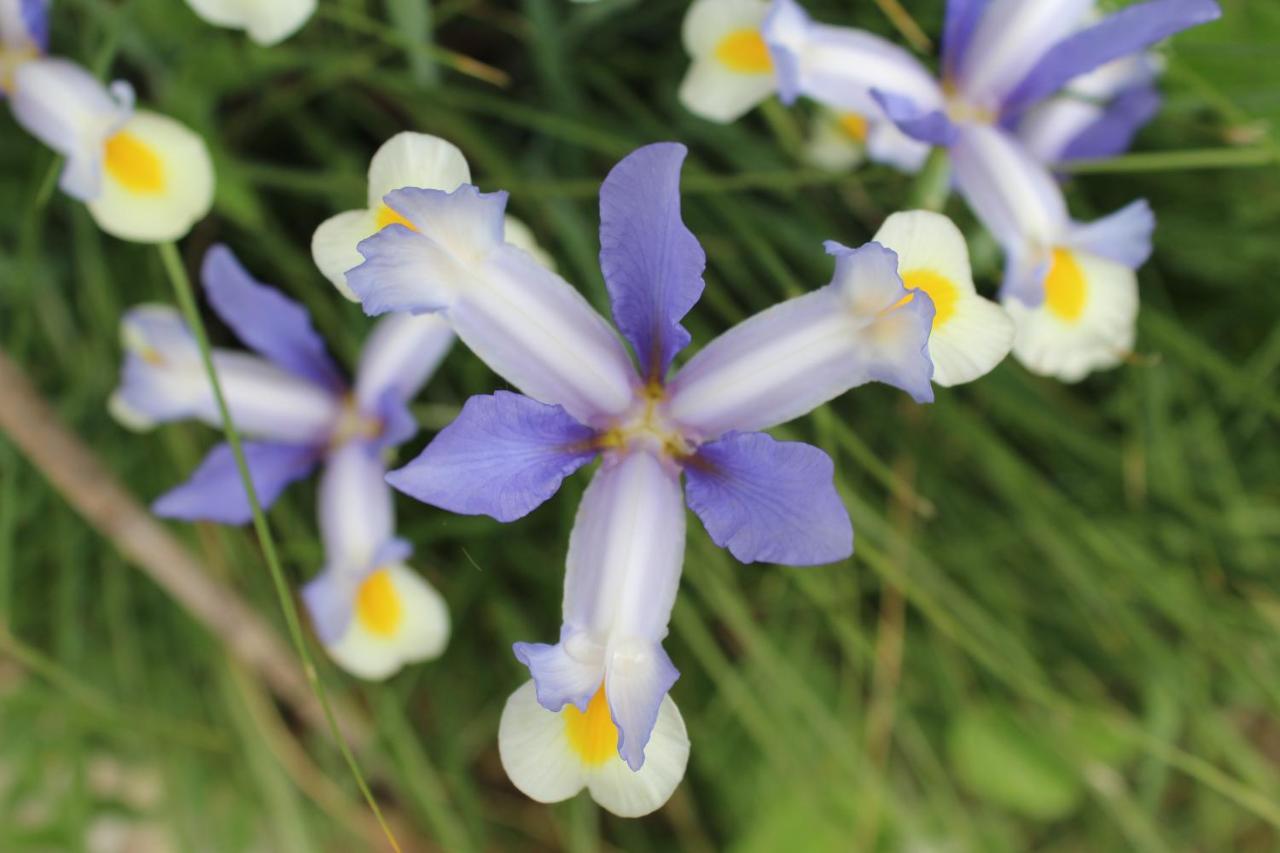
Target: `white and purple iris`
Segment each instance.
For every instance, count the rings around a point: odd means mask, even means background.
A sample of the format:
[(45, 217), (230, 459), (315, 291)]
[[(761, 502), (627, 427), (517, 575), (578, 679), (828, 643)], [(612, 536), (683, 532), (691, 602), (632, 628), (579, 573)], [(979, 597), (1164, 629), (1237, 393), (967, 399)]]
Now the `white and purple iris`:
[[(406, 407), (452, 346), (453, 334), (440, 318), (396, 315), (377, 324), (365, 346), (351, 386), (328, 354), (304, 307), (252, 279), (226, 247), (215, 247), (207, 253), (201, 272), (205, 295), (217, 314), (258, 355), (216, 348), (211, 357), (233, 421), (246, 438), (244, 449), (252, 480), (264, 507), (271, 505), (288, 485), (324, 465), (317, 508), (326, 555), (326, 569), (302, 592), (318, 634), (333, 658), (350, 671), (365, 678), (386, 677), (406, 662), (438, 656), (448, 635), (448, 616), (437, 592), (403, 564), (411, 549), (395, 536), (392, 494), (385, 481), (384, 451), (410, 438), (418, 428)], [(122, 323), (122, 336), (128, 352), (111, 408), (119, 420), (137, 429), (190, 418), (220, 427), (220, 413), (194, 337), (174, 308), (146, 304), (129, 311)], [(189, 481), (158, 498), (152, 509), (162, 517), (239, 524), (251, 520), (251, 509), (229, 444), (220, 443), (209, 453)]]
[(0, 0), (0, 96), (11, 94), (14, 75), (18, 67), (43, 55), (47, 51), (49, 32), (49, 0)]
[[(793, 419), (856, 386), (876, 380), (902, 388), (922, 403), (933, 399), (927, 344), (935, 307), (924, 291), (904, 288), (895, 253), (873, 242), (856, 250), (828, 243), (837, 265), (832, 284), (761, 313), (721, 336), (669, 377), (673, 359), (691, 340), (680, 321), (702, 295), (705, 254), (681, 219), (679, 185), (684, 146), (664, 142), (636, 150), (615, 167), (600, 189), (601, 264), (618, 328), (635, 353), (634, 363), (616, 333), (568, 283), (501, 238), (506, 194), (410, 189), (391, 192), (385, 201), (403, 220), (359, 244), (367, 263), (347, 273), (347, 282), (369, 312), (439, 312), (478, 356), (523, 392), (474, 396), (416, 460), (387, 478), (399, 490), (444, 509), (509, 521), (522, 517), (555, 494), (565, 477), (599, 457), (601, 461), (581, 504), (569, 544), (561, 637), (556, 645), (519, 643), (515, 653), (530, 669), (541, 708), (529, 708), (533, 693), (523, 687), (508, 706), (500, 738), (505, 766), (518, 787), (538, 800), (562, 800), (586, 786), (603, 805), (620, 814), (641, 814), (659, 806), (679, 782), (688, 748), (678, 713), (666, 695), (679, 675), (663, 648), (685, 553), (685, 505), (699, 516), (712, 539), (742, 561), (808, 565), (841, 561), (852, 553), (853, 530), (833, 481), (833, 462), (818, 447), (775, 439), (760, 431)], [(661, 746), (660, 769), (645, 766), (651, 735)], [(560, 752), (532, 733), (555, 735)]]

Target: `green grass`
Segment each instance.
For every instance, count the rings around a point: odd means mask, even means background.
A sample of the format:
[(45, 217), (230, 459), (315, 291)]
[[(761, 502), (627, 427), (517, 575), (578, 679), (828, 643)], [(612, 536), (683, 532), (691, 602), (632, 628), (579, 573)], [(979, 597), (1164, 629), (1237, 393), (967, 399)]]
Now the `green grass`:
[[(1072, 210), (1083, 219), (1145, 195), (1160, 218), (1154, 258), (1142, 271), (1139, 359), (1071, 388), (1030, 376), (1014, 362), (922, 409), (887, 387), (865, 387), (781, 431), (829, 450), (858, 533), (858, 553), (847, 564), (803, 570), (737, 565), (692, 522), (685, 577), (667, 648), (684, 675), (673, 691), (694, 739), (688, 778), (666, 810), (639, 822), (613, 819), (584, 798), (548, 808), (512, 790), (496, 758), (496, 724), (504, 699), (526, 677), (508, 650), (512, 641), (556, 636), (566, 540), (585, 474), (534, 515), (507, 527), (398, 501), (402, 532), (418, 546), (415, 563), (446, 596), (457, 627), (444, 658), (365, 686), (322, 663), (325, 684), (365, 707), (378, 739), (357, 756), (402, 841), (457, 849), (920, 850), (1273, 850), (1280, 846), (1280, 285), (1280, 170), (1247, 151), (1234, 169), (1210, 169), (1175, 152), (1225, 148), (1245, 134), (1264, 152), (1280, 147), (1280, 5), (1224, 0), (1226, 21), (1176, 39), (1168, 53), (1167, 107), (1137, 145), (1143, 156), (1071, 182)], [(190, 268), (213, 241), (228, 242), (256, 274), (306, 303), (335, 353), (349, 365), (370, 322), (315, 272), (306, 246), (318, 221), (361, 202), (366, 162), (379, 143), (402, 128), (438, 133), (463, 147), (483, 188), (503, 188), (567, 277), (605, 308), (596, 255), (595, 187), (614, 161), (643, 142), (675, 138), (690, 145), (684, 216), (708, 251), (707, 295), (688, 320), (696, 346), (750, 313), (828, 280), (822, 238), (857, 244), (915, 192), (910, 179), (877, 167), (834, 178), (811, 171), (787, 153), (794, 113), (776, 107), (725, 129), (694, 120), (674, 99), (686, 62), (678, 38), (683, 2), (435, 2), (430, 41), (401, 37), (421, 3), (328, 0), (306, 31), (272, 51), (201, 23), (180, 2), (57, 0), (56, 50), (135, 82), (145, 102), (192, 125), (208, 139), (219, 170), (217, 209), (180, 247)], [(76, 850), (104, 814), (163, 826), (178, 849), (363, 850), (372, 820), (328, 735), (300, 728), (211, 638), (73, 513), (11, 445), (0, 439), (0, 620), (18, 640), (0, 645), (0, 850)], [(3, 115), (0, 145), (0, 342), (134, 491), (148, 500), (186, 476), (216, 433), (192, 424), (140, 436), (120, 430), (104, 411), (119, 366), (118, 319), (127, 305), (172, 298), (157, 252), (105, 238), (78, 205), (47, 191), (52, 157)], [(252, 530), (175, 528), (283, 634), (284, 622)], [(294, 588), (320, 565), (311, 483), (294, 487), (269, 515)], [(407, 458), (472, 395), (499, 384), (470, 354), (458, 349), (418, 402), (428, 430), (401, 453)], [(811, 3), (817, 16), (893, 33), (873, 3)], [(991, 292), (998, 269), (960, 202), (947, 208), (974, 237), (980, 285)], [(459, 72), (459, 54), (505, 74), (506, 87)], [(927, 32), (937, 34), (941, 2), (906, 3)], [(104, 761), (136, 784), (107, 784)]]

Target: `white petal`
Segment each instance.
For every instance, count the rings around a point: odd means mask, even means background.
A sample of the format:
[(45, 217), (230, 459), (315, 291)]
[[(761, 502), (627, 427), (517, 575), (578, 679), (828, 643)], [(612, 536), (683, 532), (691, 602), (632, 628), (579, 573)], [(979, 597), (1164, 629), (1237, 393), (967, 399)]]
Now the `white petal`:
[(513, 216), (507, 214), (504, 221), (504, 238), (508, 243), (529, 253), (543, 266), (552, 271), (556, 269), (554, 258), (545, 250), (541, 247), (532, 231), (525, 223)]
[(399, 604), (399, 616), (391, 633), (378, 630), (378, 623), (371, 623), (360, 603), (359, 591), (354, 615), (344, 636), (327, 650), (335, 661), (352, 674), (371, 680), (383, 679), (393, 674), (405, 665), (438, 657), (446, 645), (450, 628), (447, 608), (439, 593), (425, 580), (404, 565), (395, 564), (377, 569), (366, 583), (380, 572), (389, 573), (384, 578), (390, 582), (390, 593)]
[(732, 71), (711, 55), (694, 59), (679, 88), (679, 100), (692, 113), (710, 121), (728, 123), (734, 121), (768, 98), (777, 87), (772, 73), (743, 73)]
[(357, 249), (359, 242), (375, 233), (378, 229), (374, 214), (366, 209), (340, 213), (323, 222), (314, 232), (312, 240), (312, 256), (318, 268), (348, 300), (358, 301), (346, 282), (346, 272), (362, 264), (364, 259)]
[(908, 136), (900, 130), (894, 122), (887, 120), (871, 121), (866, 147), (868, 157), (875, 162), (886, 164), (906, 173), (913, 174), (919, 171), (924, 165), (932, 149), (930, 145)]
[(175, 240), (185, 235), (212, 207), (214, 188), (213, 165), (203, 139), (181, 123), (161, 115), (143, 111), (133, 115), (106, 143), (102, 193), (88, 203), (89, 211), (103, 230), (122, 239), (149, 243)]
[(850, 120), (861, 122), (852, 126), (859, 130), (859, 136), (852, 135), (842, 124), (840, 114), (829, 110), (820, 110), (814, 117), (810, 126), (810, 135), (806, 143), (804, 156), (806, 161), (818, 168), (835, 173), (842, 173), (853, 169), (865, 159), (866, 137), (869, 128), (865, 120), (853, 114), (847, 114)]
[(589, 772), (587, 782), (592, 798), (602, 807), (620, 817), (638, 817), (651, 813), (665, 804), (683, 779), (687, 767), (690, 745), (684, 721), (673, 700), (668, 696), (663, 699), (656, 724), (645, 752), (645, 764), (635, 773), (620, 759), (612, 759)]
[[(943, 277), (964, 293), (975, 292), (966, 242), (963, 235), (951, 220), (943, 214), (920, 210), (895, 213), (888, 217), (872, 239), (898, 254), (898, 271), (905, 281), (909, 273), (927, 272)], [(909, 289), (916, 286), (907, 280), (906, 285)]]
[(385, 481), (386, 469), (377, 451), (360, 442), (350, 441), (328, 455), (320, 482), (317, 503), (319, 522), (328, 567), (349, 571), (362, 571), (372, 564), (378, 551), (394, 534), (393, 500), (391, 488)]
[(187, 0), (188, 5), (202, 18), (213, 25), (245, 30), (253, 41), (264, 46), (277, 44), (297, 32), (312, 16), (316, 8), (316, 0)]
[(682, 38), (686, 51), (695, 59), (710, 55), (726, 35), (739, 30), (758, 30), (769, 8), (769, 3), (764, 0), (696, 0), (689, 7), (682, 25)]
[(929, 353), (934, 365), (933, 381), (939, 385), (948, 387), (968, 382), (987, 374), (1008, 355), (1013, 344), (1015, 327), (1007, 312), (998, 305), (976, 294), (967, 294), (956, 301), (953, 313), (944, 325), (934, 327), (929, 340)]
[[(498, 738), (500, 758), (504, 769), (515, 787), (527, 796), (541, 803), (554, 803), (570, 798), (586, 786), (586, 769), (570, 744), (562, 712), (549, 711), (538, 704), (534, 683), (531, 679), (513, 693), (506, 703), (500, 721)], [(620, 759), (613, 760), (625, 768)]]
[(1079, 381), (1093, 371), (1112, 367), (1124, 361), (1133, 348), (1138, 305), (1136, 274), (1126, 266), (1085, 252), (1071, 252), (1085, 282), (1082, 307), (1070, 317), (1055, 308), (1055, 300), (1049, 295), (1039, 307), (1029, 308), (1016, 299), (1008, 299), (1004, 305), (1018, 327), (1012, 352), (1032, 372), (1071, 382)]
[(406, 313), (393, 313), (381, 319), (365, 341), (356, 375), (355, 388), (356, 400), (364, 411), (372, 411), (380, 402), (384, 394), (392, 390), (399, 399), (407, 401), (413, 398), (434, 373), (453, 345), (455, 337), (449, 323), (438, 314), (414, 315)]
[(440, 190), (451, 192), (460, 186), (471, 182), (469, 166), (461, 151), (453, 144), (436, 136), (412, 132), (402, 132), (395, 135), (380, 147), (371, 161), (368, 177), (368, 205), (370, 210), (378, 210), (387, 194), (394, 190), (409, 187)]
[(1094, 0), (995, 0), (986, 9), (973, 35), (958, 73), (960, 90), (973, 104), (994, 109), (1002, 97), (1010, 92), (1054, 44), (1074, 32)]

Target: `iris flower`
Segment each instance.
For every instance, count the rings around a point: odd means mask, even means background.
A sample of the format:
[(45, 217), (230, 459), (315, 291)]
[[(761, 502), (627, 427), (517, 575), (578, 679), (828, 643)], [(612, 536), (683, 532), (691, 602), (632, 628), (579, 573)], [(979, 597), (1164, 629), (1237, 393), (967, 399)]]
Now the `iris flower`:
[[(395, 537), (391, 493), (385, 481), (384, 451), (410, 438), (418, 429), (406, 407), (443, 359), (454, 339), (446, 324), (436, 317), (391, 316), (376, 326), (364, 347), (353, 383), (348, 383), (334, 364), (302, 306), (253, 280), (226, 247), (214, 247), (206, 256), (202, 272), (205, 294), (216, 313), (259, 356), (217, 348), (211, 356), (233, 420), (246, 439), (244, 448), (254, 486), (265, 508), (289, 485), (323, 464), (318, 510), (327, 561), (324, 570), (303, 592), (318, 635), (333, 658), (352, 673), (368, 678), (386, 677), (407, 662), (438, 656), (448, 635), (448, 617), (438, 593), (403, 564), (411, 549)], [(174, 309), (156, 304), (133, 308), (122, 321), (122, 337), (128, 353), (111, 410), (124, 423), (138, 429), (191, 418), (219, 427), (222, 420), (194, 337)], [(188, 482), (159, 497), (152, 509), (163, 517), (237, 524), (251, 520), (251, 509), (229, 445), (221, 443), (211, 451)]]
[[(668, 142), (639, 149), (616, 166), (601, 188), (601, 264), (618, 328), (636, 356), (634, 363), (615, 331), (569, 284), (502, 239), (505, 193), (481, 194), (471, 185), (450, 192), (403, 188), (384, 200), (408, 225), (391, 225), (359, 245), (366, 263), (347, 274), (348, 283), (371, 314), (393, 311), (439, 312), (479, 357), (521, 391), (473, 397), (415, 461), (387, 478), (396, 488), (437, 507), (511, 522), (552, 497), (567, 476), (596, 459), (602, 461), (583, 498), (569, 543), (561, 641), (515, 646), (534, 679), (514, 694), (505, 711), (499, 740), (504, 765), (517, 787), (542, 802), (563, 799), (587, 786), (598, 803), (620, 815), (641, 815), (663, 804), (683, 774), (689, 745), (679, 713), (667, 695), (678, 673), (662, 647), (684, 560), (685, 504), (699, 516), (712, 539), (741, 561), (812, 565), (842, 560), (852, 553), (852, 527), (833, 482), (834, 464), (823, 451), (803, 443), (778, 441), (761, 431), (800, 416), (852, 388), (873, 380), (901, 387), (921, 402), (933, 399), (927, 344), (935, 306), (925, 290), (904, 288), (896, 253), (874, 242), (856, 250), (828, 243), (837, 268), (831, 285), (763, 312), (721, 336), (669, 377), (673, 359), (691, 340), (680, 321), (701, 296), (705, 253), (680, 218), (679, 178), (685, 148)], [(924, 269), (956, 261), (944, 251), (931, 255), (922, 231), (896, 227)]]
[(66, 194), (85, 203), (92, 217), (104, 231), (120, 238), (144, 243), (167, 242), (181, 237), (212, 208), (215, 176), (205, 142), (181, 123), (156, 113), (134, 109), (134, 91), (128, 83), (119, 80), (107, 88), (85, 69), (70, 60), (51, 58), (24, 62), (14, 73), (14, 89), (10, 104), (15, 118), (26, 130), (65, 158), (59, 186)]
[(13, 75), (19, 66), (43, 55), (48, 46), (48, 0), (0, 0), (0, 94), (7, 95), (12, 93)]
[(315, 12), (318, 0), (185, 0), (193, 11), (207, 22), (216, 26), (245, 31), (254, 42), (264, 46), (274, 45), (285, 40), (302, 28)]

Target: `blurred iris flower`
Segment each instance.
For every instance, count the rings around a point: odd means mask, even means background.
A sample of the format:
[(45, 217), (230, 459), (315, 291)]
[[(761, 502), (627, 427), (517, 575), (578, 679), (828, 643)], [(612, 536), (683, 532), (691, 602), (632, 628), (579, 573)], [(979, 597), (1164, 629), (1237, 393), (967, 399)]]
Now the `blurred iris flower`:
[(11, 110), (20, 125), (66, 159), (59, 185), (66, 194), (85, 203), (92, 217), (105, 232), (126, 240), (147, 243), (167, 242), (184, 236), (212, 207), (214, 187), (213, 165), (203, 139), (179, 122), (156, 113), (135, 109), (133, 88), (121, 80), (106, 87), (83, 67), (66, 59), (48, 58), (24, 62), (14, 71)]
[(189, 7), (205, 21), (216, 26), (245, 31), (255, 43), (265, 46), (271, 46), (280, 43), (294, 34), (303, 27), (316, 11), (318, 0), (186, 0)]
[[(306, 476), (318, 465), (324, 465), (318, 506), (327, 561), (324, 570), (302, 593), (320, 638), (337, 663), (365, 678), (384, 678), (405, 663), (438, 656), (448, 636), (448, 615), (437, 591), (403, 564), (411, 549), (395, 537), (391, 492), (385, 481), (384, 451), (410, 438), (418, 430), (407, 406), (452, 346), (453, 334), (440, 318), (397, 315), (376, 325), (362, 351), (354, 383), (348, 384), (324, 348), (304, 307), (252, 279), (227, 248), (214, 246), (205, 257), (202, 273), (205, 294), (218, 316), (258, 355), (216, 348), (211, 355), (233, 421), (248, 440), (243, 444), (252, 480), (264, 507), (270, 506), (289, 484)], [(131, 310), (122, 321), (122, 337), (128, 353), (111, 409), (119, 421), (140, 430), (165, 422), (193, 418), (218, 427), (222, 420), (194, 337), (174, 308), (149, 304)], [(229, 445), (221, 442), (208, 455), (188, 482), (159, 497), (152, 509), (163, 517), (241, 524), (253, 515)]]
[(43, 55), (48, 48), (48, 0), (0, 0), (0, 95), (11, 95), (14, 74), (19, 66)]
[[(401, 189), (384, 200), (407, 224), (389, 226), (359, 245), (366, 261), (346, 278), (368, 312), (438, 312), (480, 358), (521, 391), (474, 397), (416, 460), (387, 478), (396, 488), (437, 507), (512, 522), (550, 498), (568, 475), (599, 457), (602, 462), (583, 498), (570, 540), (560, 643), (516, 645), (534, 680), (514, 694), (505, 711), (499, 745), (514, 784), (536, 799), (555, 802), (587, 787), (601, 805), (623, 816), (647, 813), (664, 803), (682, 776), (689, 746), (679, 714), (667, 694), (679, 674), (662, 648), (683, 564), (686, 504), (701, 518), (712, 539), (742, 561), (811, 565), (843, 560), (852, 553), (852, 527), (833, 482), (833, 462), (808, 444), (777, 441), (760, 430), (789, 421), (858, 385), (877, 380), (905, 389), (918, 401), (933, 400), (928, 342), (935, 307), (925, 290), (904, 288), (896, 253), (874, 243), (855, 250), (829, 243), (837, 268), (831, 285), (765, 311), (718, 338), (667, 380), (673, 359), (691, 340), (680, 321), (702, 294), (705, 254), (680, 217), (679, 181), (684, 146), (666, 143), (639, 148), (614, 168), (601, 189), (601, 264), (619, 331), (631, 345), (639, 370), (609, 324), (569, 284), (502, 239), (505, 193)], [(956, 260), (930, 253), (924, 229), (898, 229), (924, 268)]]

